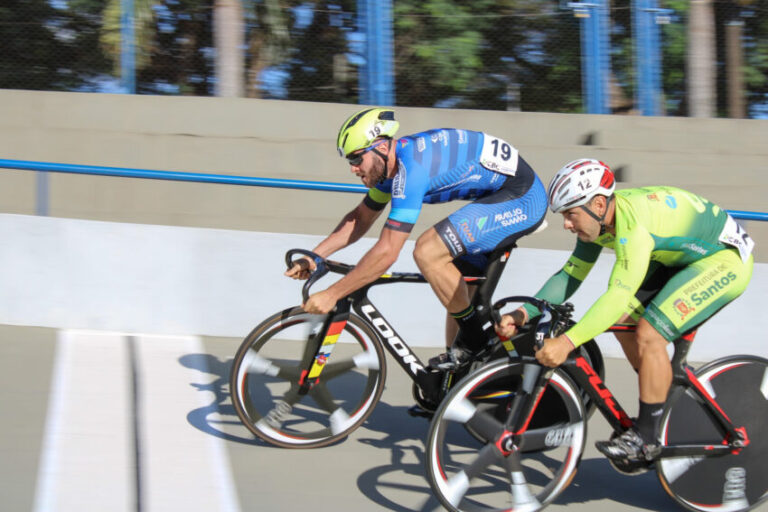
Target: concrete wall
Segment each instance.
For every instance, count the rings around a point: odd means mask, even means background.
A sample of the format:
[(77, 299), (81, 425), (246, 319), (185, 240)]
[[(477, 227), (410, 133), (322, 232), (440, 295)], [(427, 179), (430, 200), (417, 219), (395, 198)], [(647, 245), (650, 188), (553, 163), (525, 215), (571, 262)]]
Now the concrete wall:
[[(359, 106), (229, 98), (160, 97), (0, 90), (0, 158), (111, 166), (356, 183), (333, 148), (338, 125)], [(646, 184), (674, 184), (700, 193), (728, 209), (768, 211), (768, 120), (661, 118), (397, 108), (403, 134), (440, 126), (483, 130), (503, 137), (516, 146), (546, 182), (564, 162), (582, 156), (596, 157), (621, 170), (622, 187)], [(279, 190), (246, 187), (53, 174), (49, 175), (51, 216), (154, 224), (325, 235), (360, 198), (353, 194)], [(0, 170), (0, 212), (28, 214), (35, 213), (35, 172)], [(561, 230), (559, 216), (550, 216), (551, 228), (538, 237), (525, 240), (521, 246), (564, 249), (574, 244), (571, 235)], [(768, 261), (768, 223), (751, 222), (746, 227), (757, 243), (757, 261)], [(450, 212), (456, 205), (437, 205), (426, 208), (415, 231), (416, 235)]]
[[(359, 199), (358, 195), (58, 174), (49, 174), (51, 218), (34, 218), (37, 173), (0, 169), (0, 323), (163, 333), (242, 336), (264, 316), (298, 302), (298, 284), (282, 279), (282, 255), (290, 247), (313, 247)], [(359, 106), (239, 99), (133, 96), (0, 90), (0, 158), (111, 166), (356, 183), (333, 147), (338, 124)], [(546, 182), (565, 161), (586, 155), (601, 158), (619, 171), (623, 186), (664, 183), (682, 186), (704, 194), (727, 209), (767, 211), (768, 121), (572, 115), (397, 108), (403, 134), (441, 126), (483, 130), (501, 136), (517, 146)], [(550, 216), (550, 229), (526, 239), (507, 270), (499, 294), (532, 293), (560, 264), (575, 240), (560, 228), (560, 216)], [(383, 309), (392, 308), (393, 321), (409, 341), (436, 346), (442, 343), (442, 311), (427, 286), (411, 286), (382, 290)], [(701, 334), (715, 347), (732, 338), (732, 325), (754, 330), (744, 319), (758, 318), (766, 289), (766, 268), (759, 265), (747, 294)], [(582, 313), (604, 288), (611, 257), (607, 253), (575, 300)], [(757, 261), (768, 261), (768, 223), (753, 222), (746, 226), (757, 242)], [(425, 207), (416, 235), (454, 209), (455, 204)], [(339, 256), (354, 262), (372, 242), (370, 238)], [(414, 270), (410, 242), (395, 269)], [(760, 333), (750, 331), (738, 339), (760, 339)], [(422, 310), (429, 324), (411, 314)]]
[[(301, 283), (282, 276), (284, 251), (296, 247), (311, 247), (320, 240), (320, 236), (279, 234), (246, 231), (120, 223), (6, 214), (0, 216), (0, 324), (45, 326), (66, 329), (90, 329), (147, 334), (232, 336), (242, 338), (265, 317), (300, 302)], [(768, 356), (762, 325), (759, 321), (768, 291), (768, 264), (757, 264), (748, 290), (703, 327), (692, 348), (691, 361), (701, 361), (728, 354), (749, 353)], [(373, 288), (370, 297), (409, 345), (437, 347), (443, 346), (444, 311), (427, 284), (395, 284)], [(495, 299), (514, 294), (533, 294), (550, 274), (562, 265), (570, 251), (524, 248), (513, 253), (496, 291)], [(573, 298), (578, 319), (604, 291), (614, 261), (612, 254), (606, 253)], [(375, 240), (368, 238), (338, 254), (337, 260), (356, 262)], [(618, 344), (612, 335), (601, 335), (598, 340), (607, 356), (621, 356)], [(412, 259), (403, 256), (392, 268), (397, 271), (417, 271)], [(317, 284), (317, 291), (328, 286), (333, 280), (330, 275)], [(408, 241), (403, 254), (411, 253), (414, 242)]]

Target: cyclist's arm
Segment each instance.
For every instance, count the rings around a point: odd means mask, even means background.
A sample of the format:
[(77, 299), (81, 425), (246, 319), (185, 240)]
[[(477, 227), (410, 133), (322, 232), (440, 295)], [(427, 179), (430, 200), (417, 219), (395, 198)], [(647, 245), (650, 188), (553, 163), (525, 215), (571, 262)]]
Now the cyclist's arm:
[(353, 210), (346, 215), (330, 235), (316, 246), (314, 252), (323, 257), (327, 257), (337, 251), (357, 241), (367, 232), (386, 206), (388, 199), (387, 195), (375, 189), (371, 189), (361, 203)]
[(327, 289), (326, 292), (331, 293), (336, 301), (342, 298), (365, 285), (374, 281), (387, 271), (396, 260), (405, 242), (408, 238), (409, 233), (385, 227), (382, 231), (379, 239), (376, 243), (362, 258), (352, 271)]
[[(594, 265), (602, 249), (599, 244), (578, 241), (573, 252), (562, 269), (549, 278), (542, 287), (534, 296), (555, 304), (560, 304), (566, 301), (579, 287)], [(534, 305), (526, 304), (520, 309), (525, 316), (521, 320), (525, 322), (532, 316), (539, 314), (538, 310)]]
[(647, 273), (654, 244), (652, 237), (646, 230), (638, 229), (631, 233), (624, 235), (617, 234), (617, 239), (624, 241), (616, 243), (616, 260), (610, 277), (607, 291), (595, 302), (578, 323), (565, 333), (576, 348), (580, 345), (602, 333), (612, 325), (625, 313), (631, 312), (636, 305), (635, 295)]

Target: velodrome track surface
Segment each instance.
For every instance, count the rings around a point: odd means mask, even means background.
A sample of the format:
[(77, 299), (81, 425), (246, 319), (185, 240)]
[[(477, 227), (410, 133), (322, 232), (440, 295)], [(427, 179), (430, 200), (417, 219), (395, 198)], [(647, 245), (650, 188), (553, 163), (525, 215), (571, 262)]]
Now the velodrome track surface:
[[(384, 398), (366, 424), (339, 445), (315, 450), (283, 450), (256, 442), (235, 417), (228, 395), (228, 371), (239, 340), (229, 338), (154, 336), (0, 326), (0, 404), (3, 410), (0, 425), (0, 493), (3, 511), (170, 511), (373, 510), (418, 511), (439, 508), (424, 479), (423, 458), (427, 420), (409, 417), (405, 411), (411, 404), (409, 383), (391, 360)], [(616, 473), (591, 445), (608, 435), (602, 418), (595, 414), (589, 424), (589, 443), (576, 478), (550, 510), (588, 511), (681, 510), (664, 492), (653, 473), (630, 477)], [(607, 382), (631, 415), (636, 412), (635, 376), (623, 360), (607, 360)], [(418, 348), (420, 357), (428, 357), (435, 350)]]

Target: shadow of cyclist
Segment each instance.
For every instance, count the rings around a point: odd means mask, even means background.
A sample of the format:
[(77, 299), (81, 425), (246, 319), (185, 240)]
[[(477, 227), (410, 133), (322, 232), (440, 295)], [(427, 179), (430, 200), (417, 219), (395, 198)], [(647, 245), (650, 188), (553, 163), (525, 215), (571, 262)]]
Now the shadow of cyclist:
[[(375, 503), (388, 509), (403, 512), (440, 510), (441, 506), (431, 492), (425, 474), (423, 442), (414, 435), (414, 429), (393, 426), (396, 435), (382, 439), (362, 439), (358, 441), (392, 450), (390, 463), (368, 469), (358, 477), (357, 485), (362, 494)], [(665, 512), (678, 511), (679, 507), (663, 492), (653, 471), (634, 476), (623, 475), (615, 471), (604, 458), (582, 459), (579, 471), (571, 484), (551, 505), (549, 509), (568, 506), (570, 510), (580, 510), (579, 503), (591, 509), (600, 501), (609, 501), (608, 506), (615, 510), (627, 508)], [(398, 434), (397, 431), (406, 431), (407, 435)]]
[(583, 458), (580, 463), (579, 470), (571, 484), (565, 490), (553, 503), (563, 505), (569, 505), (594, 502), (600, 500), (609, 500), (615, 502), (616, 506), (625, 505), (646, 510), (652, 510), (661, 512), (681, 510), (661, 487), (655, 472), (651, 471), (636, 475), (626, 475), (619, 473), (611, 467), (607, 459), (600, 456), (593, 458)]
[[(425, 510), (435, 510), (440, 507), (439, 502), (432, 495), (424, 471), (424, 453), (423, 444), (403, 438), (398, 444), (388, 446), (391, 450), (391, 462), (387, 464), (371, 468), (361, 473), (357, 480), (357, 485), (362, 494), (375, 503), (389, 510), (401, 512), (413, 512)], [(411, 503), (422, 503), (422, 506), (412, 506)]]

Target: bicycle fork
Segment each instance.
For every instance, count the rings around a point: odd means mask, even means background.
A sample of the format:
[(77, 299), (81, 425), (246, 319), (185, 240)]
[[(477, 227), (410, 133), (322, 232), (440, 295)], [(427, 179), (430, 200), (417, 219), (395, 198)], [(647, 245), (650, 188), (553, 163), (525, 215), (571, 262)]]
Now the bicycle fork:
[(339, 337), (345, 327), (349, 317), (349, 301), (343, 300), (337, 304), (336, 312), (327, 315), (318, 331), (309, 335), (313, 338), (314, 343), (308, 343), (301, 364), (302, 369), (298, 381), (298, 395), (306, 395), (312, 387), (319, 382), (320, 376), (327, 363)]

